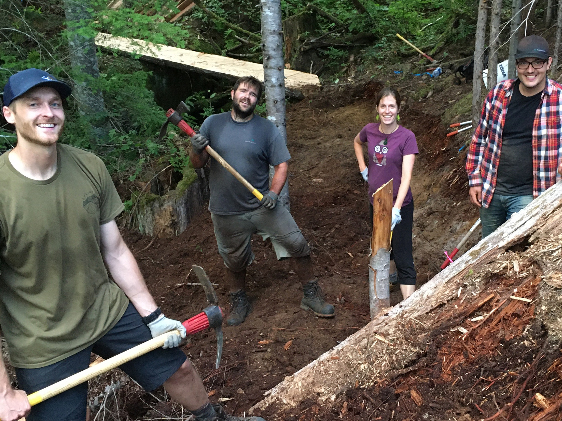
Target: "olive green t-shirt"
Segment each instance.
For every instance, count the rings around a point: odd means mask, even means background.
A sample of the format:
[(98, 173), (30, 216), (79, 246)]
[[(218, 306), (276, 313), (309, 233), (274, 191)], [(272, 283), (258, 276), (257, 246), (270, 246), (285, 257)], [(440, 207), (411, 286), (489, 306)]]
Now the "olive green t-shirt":
[(0, 325), (7, 342), (12, 366), (24, 368), (38, 368), (57, 362), (85, 348), (96, 341), (117, 323), (128, 305), (128, 300), (123, 292), (108, 276), (100, 249), (100, 226), (111, 221), (122, 212), (123, 206), (106, 168), (101, 160), (91, 153), (65, 145), (58, 144), (58, 165), (55, 175), (47, 181), (30, 180), (15, 169), (8, 160), (9, 151), (0, 157)]

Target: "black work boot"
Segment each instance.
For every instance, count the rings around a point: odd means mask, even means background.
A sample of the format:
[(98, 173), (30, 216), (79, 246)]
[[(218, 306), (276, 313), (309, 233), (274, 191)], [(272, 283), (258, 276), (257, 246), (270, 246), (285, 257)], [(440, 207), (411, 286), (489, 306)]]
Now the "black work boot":
[(260, 417), (239, 417), (228, 415), (220, 405), (213, 405), (209, 403), (203, 407), (196, 411), (192, 411), (196, 421), (267, 421)]
[(312, 311), (316, 315), (320, 317), (333, 317), (335, 314), (335, 310), (332, 304), (326, 303), (322, 296), (322, 291), (316, 280), (312, 280), (303, 286), (303, 297), (300, 306), (303, 310)]
[(251, 310), (251, 306), (245, 291), (241, 289), (241, 290), (230, 294), (230, 300), (232, 308), (229, 316), (227, 319), (227, 325), (232, 326), (240, 325), (245, 319)]

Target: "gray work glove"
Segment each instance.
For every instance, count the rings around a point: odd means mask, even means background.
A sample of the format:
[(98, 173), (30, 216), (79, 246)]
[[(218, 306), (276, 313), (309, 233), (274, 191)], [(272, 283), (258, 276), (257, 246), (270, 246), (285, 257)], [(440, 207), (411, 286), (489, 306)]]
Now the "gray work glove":
[(365, 180), (363, 181), (368, 181), (368, 167), (367, 167), (362, 171), (360, 172), (362, 177)]
[(402, 221), (400, 209), (393, 207), (392, 210), (392, 215), (391, 230), (393, 230), (397, 224), (398, 224)]
[(209, 140), (201, 134), (197, 133), (191, 138), (191, 142), (193, 151), (197, 154), (201, 154), (205, 149), (208, 144), (209, 146)]
[(260, 202), (264, 207), (271, 210), (275, 208), (277, 202), (278, 196), (277, 194), (270, 190), (267, 194), (263, 195), (263, 197)]
[(177, 347), (180, 343), (182, 338), (186, 338), (186, 330), (184, 326), (179, 321), (170, 319), (166, 317), (162, 314), (155, 320), (147, 325), (149, 327), (151, 334), (153, 338), (162, 335), (162, 334), (172, 330), (179, 330), (181, 337), (175, 334), (168, 336), (162, 348), (172, 348)]

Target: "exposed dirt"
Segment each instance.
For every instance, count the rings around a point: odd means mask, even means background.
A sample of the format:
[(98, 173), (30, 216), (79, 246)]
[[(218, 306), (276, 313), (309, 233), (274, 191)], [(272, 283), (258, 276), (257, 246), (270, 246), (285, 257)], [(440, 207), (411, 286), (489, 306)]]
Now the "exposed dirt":
[[(370, 231), (367, 189), (359, 174), (351, 140), (365, 124), (373, 120), (373, 96), (385, 83), (397, 85), (406, 99), (400, 122), (416, 134), (420, 153), (416, 161), (412, 183), (416, 210), (414, 216), (414, 252), (419, 288), (438, 272), (444, 258), (443, 250), (451, 251), (479, 216), (476, 209), (468, 203), (466, 178), (463, 168), (465, 150), (458, 150), (470, 136), (468, 131), (447, 139), (447, 124), (440, 119), (450, 103), (472, 89), (467, 85), (456, 86), (446, 73), (437, 81), (424, 77), (404, 78), (392, 75), (381, 83), (376, 79), (335, 86), (308, 93), (305, 99), (288, 107), (287, 126), (290, 153), (290, 190), (292, 214), (310, 243), (317, 274), (328, 300), (336, 305), (335, 319), (320, 319), (298, 308), (302, 292), (298, 281), (285, 262), (278, 262), (270, 245), (257, 237), (252, 241), (257, 260), (248, 270), (248, 291), (253, 300), (253, 311), (241, 327), (224, 327), (225, 342), (221, 368), (214, 369), (216, 342), (213, 331), (196, 334), (184, 349), (198, 369), (213, 401), (222, 403), (230, 413), (241, 414), (262, 399), (265, 392), (370, 322), (367, 279)], [(463, 341), (449, 330), (461, 315), (455, 304), (441, 313), (446, 327), (434, 333), (425, 356), (413, 367), (388, 379), (381, 379), (370, 389), (353, 389), (337, 397), (329, 406), (310, 401), (291, 411), (259, 414), (268, 420), (436, 420), (527, 419), (537, 408), (530, 404), (535, 391), (555, 398), (559, 392), (562, 364), (557, 347), (540, 351), (546, 339), (542, 326), (534, 318), (534, 306), (504, 307), (479, 330), (477, 320), (464, 327), (471, 332)], [(215, 284), (222, 305), (228, 310), (227, 290), (223, 282), (223, 262), (218, 254), (210, 214), (206, 211), (194, 219), (186, 231), (175, 238), (150, 238), (126, 231), (126, 239), (137, 258), (150, 289), (167, 315), (183, 320), (201, 311), (206, 305), (204, 294), (190, 270), (192, 264), (201, 265)], [(106, 398), (96, 416), (100, 419), (190, 419), (177, 405), (168, 402), (161, 393), (150, 397), (130, 382), (120, 389), (119, 407)], [(539, 282), (536, 273), (514, 277), (504, 274), (490, 285), (491, 298), (472, 309), (475, 317), (501, 307), (500, 296), (517, 286), (532, 300)], [(110, 379), (129, 382), (117, 372), (92, 382), (92, 391), (102, 391)], [(413, 96), (421, 87), (439, 83), (442, 87), (423, 99), (414, 101)], [(399, 289), (391, 288), (392, 306), (401, 300)], [(475, 233), (461, 253), (479, 239)], [(561, 419), (557, 408), (552, 418), (539, 419)]]

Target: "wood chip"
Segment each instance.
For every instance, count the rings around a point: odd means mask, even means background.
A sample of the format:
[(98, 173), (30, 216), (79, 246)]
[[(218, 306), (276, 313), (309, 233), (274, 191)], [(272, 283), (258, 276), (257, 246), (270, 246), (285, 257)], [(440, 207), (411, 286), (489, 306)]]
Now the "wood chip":
[(422, 397), (417, 390), (413, 389), (410, 390), (410, 395), (412, 399), (417, 406), (421, 406), (423, 403), (423, 399)]
[(271, 340), (262, 340), (257, 343), (260, 345), (267, 345), (273, 343), (273, 341)]
[(511, 299), (527, 302), (529, 303), (533, 301), (532, 300), (527, 298), (520, 297), (514, 296), (510, 296)]
[(545, 409), (549, 408), (550, 404), (548, 400), (543, 395), (539, 393), (535, 393), (534, 397), (535, 403), (535, 405), (543, 409)]
[(284, 349), (287, 351), (292, 346), (293, 340), (289, 340), (284, 346)]

